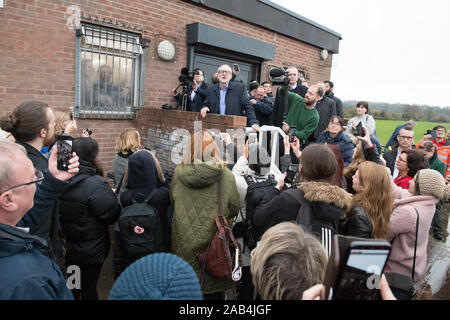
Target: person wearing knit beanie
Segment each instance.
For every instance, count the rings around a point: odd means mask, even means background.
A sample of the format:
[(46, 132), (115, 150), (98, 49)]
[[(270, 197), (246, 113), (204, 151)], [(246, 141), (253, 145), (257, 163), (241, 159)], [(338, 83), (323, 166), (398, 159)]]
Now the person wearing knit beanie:
[(132, 264), (122, 273), (115, 283), (108, 297), (109, 300), (202, 300), (202, 293), (197, 275), (189, 264), (177, 256), (169, 253), (159, 253), (145, 256)]
[(410, 190), (410, 193), (414, 195), (430, 195), (434, 196), (439, 199), (447, 199), (450, 194), (450, 187), (445, 185), (445, 181), (441, 174), (437, 171), (432, 169), (422, 169), (417, 172), (414, 179), (415, 181), (415, 185), (413, 190)]

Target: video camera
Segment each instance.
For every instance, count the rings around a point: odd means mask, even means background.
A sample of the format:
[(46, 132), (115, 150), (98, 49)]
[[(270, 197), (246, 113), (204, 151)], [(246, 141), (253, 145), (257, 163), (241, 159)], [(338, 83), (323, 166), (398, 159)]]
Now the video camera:
[(284, 68), (273, 68), (275, 69), (271, 69), (269, 73), (272, 85), (279, 85), (286, 86), (290, 83), (289, 76), (289, 72)]
[(194, 81), (194, 76), (199, 74), (199, 72), (197, 71), (191, 72), (188, 70), (189, 69), (185, 67), (181, 69), (180, 74), (178, 78), (179, 83), (188, 86), (192, 85), (192, 84)]

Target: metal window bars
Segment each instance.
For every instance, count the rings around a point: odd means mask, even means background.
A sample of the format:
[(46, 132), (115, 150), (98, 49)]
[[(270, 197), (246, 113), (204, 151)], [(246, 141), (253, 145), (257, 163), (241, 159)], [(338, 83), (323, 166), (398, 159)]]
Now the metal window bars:
[(138, 34), (108, 28), (89, 24), (82, 24), (81, 32), (77, 33), (76, 93), (75, 106), (76, 116), (80, 118), (117, 118), (121, 119), (133, 117), (133, 109), (143, 104), (143, 92), (142, 88), (143, 82), (143, 65), (145, 61), (145, 54), (140, 43)]

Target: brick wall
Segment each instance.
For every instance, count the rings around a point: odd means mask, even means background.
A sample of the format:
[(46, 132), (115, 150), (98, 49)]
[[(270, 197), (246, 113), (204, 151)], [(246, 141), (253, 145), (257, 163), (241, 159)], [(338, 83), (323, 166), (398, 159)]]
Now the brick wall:
[(136, 128), (140, 131), (143, 145), (156, 152), (156, 155), (160, 162), (164, 170), (173, 171), (181, 159), (182, 149), (175, 150), (174, 147), (183, 143), (182, 137), (173, 135), (176, 130), (187, 130), (190, 134), (194, 134), (194, 122), (198, 121), (196, 124), (204, 129), (217, 129), (224, 133), (228, 128), (229, 130), (242, 129), (245, 133), (246, 117), (230, 116), (223, 116), (210, 114), (203, 120), (199, 113), (185, 112), (184, 111), (155, 109), (146, 108), (139, 114), (139, 119), (136, 124)]
[[(330, 78), (332, 56), (324, 63), (320, 58), (321, 49), (209, 9), (202, 6), (179, 0), (132, 0), (128, 1), (112, 0), (7, 0), (0, 12), (0, 116), (5, 116), (24, 100), (42, 100), (58, 110), (67, 110), (75, 102), (75, 31), (68, 28), (66, 24), (69, 15), (65, 13), (70, 5), (78, 5), (81, 9), (81, 13), (123, 23), (141, 28), (148, 31), (142, 35), (152, 41), (147, 51), (145, 91), (145, 108), (159, 108), (163, 103), (175, 104), (170, 92), (178, 85), (177, 79), (180, 69), (186, 65), (186, 24), (198, 22), (207, 24), (272, 44), (276, 46), (275, 61), (265, 62), (264, 81), (267, 76), (267, 65), (281, 65), (291, 64), (304, 67), (310, 75), (309, 84)], [(93, 129), (100, 144), (100, 161), (106, 170), (110, 170), (116, 140), (123, 129), (134, 126), (133, 120), (81, 120), (79, 124), (79, 134), (87, 126)], [(176, 41), (177, 53), (176, 62), (166, 62), (154, 57), (154, 47), (157, 34), (169, 37)]]

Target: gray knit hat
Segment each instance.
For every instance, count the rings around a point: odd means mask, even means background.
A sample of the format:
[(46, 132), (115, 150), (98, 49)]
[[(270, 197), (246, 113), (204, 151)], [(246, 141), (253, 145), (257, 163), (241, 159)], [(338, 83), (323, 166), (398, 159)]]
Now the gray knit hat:
[(132, 264), (122, 273), (115, 283), (108, 297), (109, 300), (202, 300), (202, 294), (198, 278), (196, 274), (190, 265), (182, 259), (172, 254), (166, 253), (159, 253), (145, 256)]
[(415, 181), (416, 187), (417, 192), (422, 195), (432, 195), (442, 200), (445, 196), (448, 196), (448, 188), (446, 188), (445, 181), (443, 177), (438, 171), (431, 169), (423, 169), (418, 171), (415, 177)]

